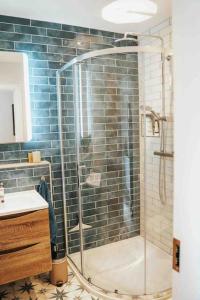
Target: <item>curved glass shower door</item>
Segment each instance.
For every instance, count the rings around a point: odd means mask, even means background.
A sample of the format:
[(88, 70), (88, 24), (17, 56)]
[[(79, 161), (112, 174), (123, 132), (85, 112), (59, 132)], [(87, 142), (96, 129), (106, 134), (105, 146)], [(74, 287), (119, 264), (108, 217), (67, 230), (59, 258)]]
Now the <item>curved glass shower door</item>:
[[(80, 200), (79, 225), (82, 219), (80, 236), (83, 244), (81, 256), (72, 254), (73, 259), (80, 267), (84, 275), (89, 281), (105, 290), (122, 294), (144, 294), (144, 240), (140, 235), (140, 159), (139, 126), (139, 99), (137, 54), (114, 54), (90, 59), (74, 66), (74, 71), (76, 102), (78, 161), (80, 189)], [(133, 273), (137, 274), (136, 279)]]
[[(164, 126), (166, 144), (165, 151), (173, 154), (172, 143), (172, 110), (169, 105), (170, 85), (166, 84), (164, 75), (169, 71), (169, 66), (164, 63), (162, 50), (155, 48), (120, 47), (96, 51), (88, 53), (73, 60), (59, 72), (61, 147), (64, 205), (65, 225), (67, 230), (66, 239), (66, 246), (71, 265), (75, 266), (88, 282), (110, 295), (130, 295), (124, 299), (137, 299), (142, 295), (144, 299), (166, 299), (170, 295), (171, 281), (171, 266), (172, 216), (173, 200), (172, 193), (173, 187), (171, 179), (173, 161), (168, 158), (160, 158), (154, 153), (162, 153), (159, 148), (163, 139), (160, 131), (161, 121), (166, 122)], [(165, 103), (163, 96), (164, 86), (168, 92), (166, 110), (162, 108)], [(166, 188), (166, 197), (162, 198), (159, 193), (164, 184)], [(140, 59), (138, 68), (138, 55)]]

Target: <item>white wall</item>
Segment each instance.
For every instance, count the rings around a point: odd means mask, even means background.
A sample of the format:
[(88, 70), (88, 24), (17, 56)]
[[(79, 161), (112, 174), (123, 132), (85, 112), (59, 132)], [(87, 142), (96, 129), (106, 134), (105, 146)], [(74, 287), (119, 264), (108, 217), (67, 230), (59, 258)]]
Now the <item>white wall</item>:
[(181, 269), (179, 274), (174, 272), (173, 277), (174, 283), (173, 296), (173, 300), (200, 300), (200, 0), (173, 0), (173, 40), (175, 67), (175, 139), (175, 152), (176, 156), (175, 163), (175, 192), (174, 215), (174, 236), (181, 240)]

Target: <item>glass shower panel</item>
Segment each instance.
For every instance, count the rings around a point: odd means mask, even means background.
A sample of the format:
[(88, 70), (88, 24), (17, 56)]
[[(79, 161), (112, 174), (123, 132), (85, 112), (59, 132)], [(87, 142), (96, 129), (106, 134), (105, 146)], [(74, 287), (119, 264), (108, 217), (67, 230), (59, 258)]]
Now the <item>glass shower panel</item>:
[[(144, 294), (144, 240), (140, 235), (140, 158), (139, 135), (139, 108), (138, 75), (137, 54), (114, 54), (90, 59), (80, 64), (78, 68), (78, 76), (76, 76), (78, 106), (76, 112), (78, 119), (78, 139), (79, 143), (78, 158), (80, 177), (80, 200), (82, 210), (79, 214), (82, 230), (83, 251), (82, 255), (83, 275), (90, 281), (101, 288), (111, 292), (134, 295), (133, 294)], [(137, 279), (133, 275), (137, 273)], [(118, 289), (119, 283), (122, 288)]]
[[(77, 159), (76, 148), (77, 141), (76, 140), (76, 120), (75, 116), (76, 104), (76, 99), (78, 96), (75, 89), (76, 83), (75, 77), (78, 73), (75, 74), (75, 71), (72, 67), (66, 70), (61, 72), (59, 82), (62, 111), (61, 129), (62, 133), (62, 141), (63, 143), (62, 148), (63, 154), (64, 180), (64, 188), (63, 193), (65, 193), (67, 210), (66, 213), (66, 220), (67, 234), (66, 238), (68, 246), (67, 248), (67, 252), (69, 256), (73, 261), (76, 265), (79, 271), (81, 272), (81, 247), (80, 234), (78, 225), (79, 215), (79, 196), (77, 167), (78, 163)], [(58, 229), (64, 225), (58, 223), (58, 224)], [(72, 256), (76, 253), (76, 259)]]
[[(145, 147), (145, 162), (141, 167), (145, 181), (141, 180), (141, 188), (145, 193), (144, 197), (141, 197), (141, 203), (144, 208), (144, 214), (142, 214), (141, 225), (144, 226), (141, 232), (145, 236), (146, 240), (146, 290), (147, 294), (153, 294), (171, 289), (172, 247), (172, 231), (173, 199), (173, 181), (172, 177), (173, 171), (173, 158), (160, 156), (156, 155), (156, 152), (164, 151), (168, 153), (173, 153), (173, 139), (172, 135), (173, 129), (172, 115), (173, 113), (170, 80), (170, 63), (165, 60), (165, 67), (163, 68), (162, 60), (160, 54), (142, 54), (142, 62), (143, 68), (140, 64), (141, 78), (143, 75), (143, 96), (145, 104), (146, 121), (145, 132), (146, 137), (144, 146), (141, 142), (141, 148)], [(154, 127), (155, 120), (151, 116), (153, 111), (161, 117), (158, 128)], [(167, 119), (162, 121), (163, 116)], [(162, 149), (162, 144), (165, 147)], [(164, 129), (162, 132), (162, 125)]]

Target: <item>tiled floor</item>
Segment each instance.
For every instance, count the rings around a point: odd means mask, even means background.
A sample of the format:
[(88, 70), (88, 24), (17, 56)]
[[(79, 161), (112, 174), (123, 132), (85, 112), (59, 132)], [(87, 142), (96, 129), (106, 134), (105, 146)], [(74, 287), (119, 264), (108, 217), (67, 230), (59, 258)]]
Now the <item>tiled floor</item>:
[(65, 299), (74, 300), (100, 300), (90, 295), (84, 290), (83, 290), (74, 276), (70, 274), (68, 283), (59, 288), (52, 285), (49, 282), (47, 275), (43, 275), (36, 277), (22, 280), (9, 284), (0, 286), (0, 300), (45, 300), (49, 299), (56, 300), (67, 300)]
[[(41, 275), (37, 277), (29, 278), (15, 282), (5, 285), (0, 286), (0, 300), (51, 300), (49, 299), (56, 300), (102, 300), (89, 294), (82, 288), (77, 280), (74, 275), (70, 274), (69, 279), (67, 283), (61, 287), (56, 287), (50, 284), (49, 279), (47, 275)], [(168, 300), (173, 300), (170, 298), (165, 298)]]

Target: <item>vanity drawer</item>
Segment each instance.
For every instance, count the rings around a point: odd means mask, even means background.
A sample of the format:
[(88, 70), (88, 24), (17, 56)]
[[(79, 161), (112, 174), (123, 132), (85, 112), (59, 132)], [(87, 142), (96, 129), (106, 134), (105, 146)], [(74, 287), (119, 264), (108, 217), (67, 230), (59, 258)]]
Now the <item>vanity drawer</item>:
[(26, 213), (26, 214), (15, 216), (9, 216), (5, 219), (6, 218), (0, 218), (0, 251), (19, 248), (24, 246), (29, 245), (35, 244), (41, 242), (45, 242), (50, 243), (49, 220), (48, 209), (44, 209), (38, 211)]
[(0, 251), (0, 285), (13, 281), (17, 280), (42, 273), (47, 272), (51, 270), (51, 260), (50, 247), (49, 243), (40, 243), (34, 245), (23, 247), (23, 249), (14, 250), (10, 250), (10, 251), (2, 254)]

